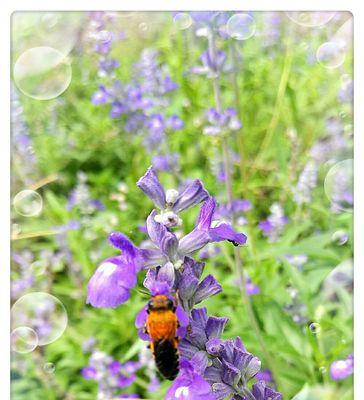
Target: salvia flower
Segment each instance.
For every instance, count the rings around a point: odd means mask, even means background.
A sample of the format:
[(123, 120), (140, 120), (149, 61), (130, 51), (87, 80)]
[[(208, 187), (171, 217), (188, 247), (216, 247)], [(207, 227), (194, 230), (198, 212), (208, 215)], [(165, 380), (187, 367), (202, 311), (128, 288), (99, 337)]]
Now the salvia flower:
[(288, 218), (284, 214), (282, 206), (278, 203), (274, 203), (270, 208), (271, 213), (266, 220), (264, 220), (259, 223), (259, 227), (262, 231), (264, 236), (268, 237), (271, 242), (277, 241), (279, 237), (282, 232), (284, 227), (288, 222)]
[(136, 373), (140, 367), (140, 363), (133, 361), (129, 361), (123, 364), (115, 360), (107, 354), (96, 349), (92, 353), (89, 360), (89, 364), (81, 370), (81, 374), (85, 379), (97, 381), (98, 385), (98, 391), (97, 400), (106, 400), (117, 397), (124, 397), (128, 395), (120, 395), (120, 391), (131, 385), (136, 380)]
[(346, 359), (334, 361), (330, 366), (330, 375), (331, 379), (336, 380), (340, 380), (344, 379), (353, 374), (354, 370), (354, 364), (353, 355), (349, 355)]
[(216, 136), (233, 131), (239, 130), (242, 126), (242, 125), (238, 118), (236, 110), (233, 108), (229, 108), (219, 113), (215, 108), (210, 108), (206, 113), (208, 124), (204, 127), (203, 132), (204, 134), (212, 136)]
[(180, 363), (180, 372), (179, 376), (175, 379), (171, 386), (167, 391), (165, 399), (168, 400), (216, 400), (216, 398), (212, 391), (210, 384), (200, 375), (196, 372), (189, 362), (183, 359)]
[(295, 188), (293, 188), (293, 195), (295, 202), (299, 205), (311, 202), (311, 192), (317, 185), (318, 174), (318, 170), (315, 161), (310, 160), (305, 166), (299, 177), (298, 182)]
[[(176, 277), (176, 271), (183, 266), (185, 259), (209, 243), (218, 242), (226, 240), (237, 246), (246, 243), (246, 236), (242, 233), (237, 233), (230, 224), (217, 222), (212, 220), (216, 205), (215, 200), (208, 195), (201, 182), (197, 180), (188, 185), (180, 195), (176, 190), (164, 191), (153, 169), (149, 168), (146, 174), (138, 181), (138, 185), (154, 202), (162, 210), (160, 215), (154, 209), (147, 219), (147, 231), (151, 242), (144, 246), (136, 247), (126, 236), (119, 232), (110, 233), (109, 240), (112, 245), (122, 251), (121, 255), (108, 258), (99, 265), (89, 282), (88, 287), (87, 303), (97, 307), (115, 307), (130, 299), (130, 289), (135, 286), (137, 273), (143, 269), (158, 268), (158, 277), (164, 276), (170, 287), (173, 287)], [(191, 232), (179, 239), (169, 228), (179, 223), (178, 213), (202, 201), (206, 199), (202, 206), (194, 228)], [(211, 286), (215, 283), (209, 277)], [(201, 290), (198, 295), (201, 297)]]
[(154, 202), (155, 206), (161, 210), (160, 214), (156, 214), (155, 218), (157, 222), (161, 223), (169, 228), (178, 225), (182, 223), (181, 219), (178, 217), (178, 213), (203, 201), (209, 196), (201, 181), (197, 180), (194, 181), (185, 188), (181, 194), (175, 189), (169, 189), (165, 191), (160, 182), (152, 167), (150, 167), (144, 176), (139, 180), (137, 184), (140, 189)]

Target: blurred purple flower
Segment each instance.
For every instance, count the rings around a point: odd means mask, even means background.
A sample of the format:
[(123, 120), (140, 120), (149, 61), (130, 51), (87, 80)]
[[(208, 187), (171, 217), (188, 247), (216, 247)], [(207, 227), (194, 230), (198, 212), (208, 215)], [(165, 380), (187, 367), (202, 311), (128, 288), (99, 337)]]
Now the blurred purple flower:
[(349, 355), (346, 359), (334, 361), (330, 366), (330, 375), (331, 379), (336, 380), (340, 380), (344, 379), (353, 374), (354, 370), (354, 366), (353, 355)]

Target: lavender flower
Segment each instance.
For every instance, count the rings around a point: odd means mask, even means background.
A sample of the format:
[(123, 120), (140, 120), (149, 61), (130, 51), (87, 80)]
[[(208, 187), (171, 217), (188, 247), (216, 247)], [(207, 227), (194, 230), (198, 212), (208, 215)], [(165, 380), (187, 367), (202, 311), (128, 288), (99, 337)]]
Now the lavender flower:
[(159, 154), (153, 157), (152, 162), (153, 169), (158, 172), (159, 171), (169, 172), (178, 170), (179, 155), (176, 153), (172, 153), (170, 154)]
[(226, 53), (221, 50), (214, 52), (207, 50), (202, 53), (200, 57), (201, 65), (193, 67), (191, 71), (192, 73), (200, 75), (204, 75), (208, 78), (216, 78), (222, 71), (226, 72), (231, 68), (226, 63)]
[(211, 387), (208, 382), (201, 377), (188, 362), (184, 360), (180, 364), (181, 371), (179, 376), (175, 380), (171, 386), (167, 391), (165, 399), (168, 400), (216, 400), (216, 398), (212, 391)]
[(316, 165), (311, 159), (305, 166), (299, 177), (297, 185), (293, 190), (293, 195), (295, 202), (299, 205), (311, 202), (311, 191), (317, 186), (317, 182), (318, 172)]
[(354, 370), (354, 368), (353, 355), (349, 355), (346, 359), (334, 361), (330, 366), (330, 375), (331, 379), (336, 380), (340, 380), (344, 379), (353, 374)]
[(98, 384), (98, 391), (97, 400), (105, 400), (119, 396), (119, 397), (124, 397), (128, 395), (119, 395), (121, 390), (131, 385), (136, 380), (136, 373), (140, 366), (139, 362), (129, 361), (123, 364), (115, 360), (110, 356), (103, 352), (96, 350), (94, 350), (90, 357), (88, 366), (84, 367), (81, 371), (82, 376), (86, 379), (96, 381)]
[(288, 218), (284, 214), (282, 206), (278, 203), (274, 203), (270, 208), (271, 213), (266, 220), (264, 220), (259, 223), (259, 227), (262, 231), (264, 236), (268, 237), (271, 242), (277, 241), (279, 237), (283, 230), (283, 228), (288, 222)]
[(229, 108), (224, 111), (220, 113), (214, 108), (210, 108), (207, 112), (207, 118), (209, 125), (205, 126), (204, 131), (203, 129), (204, 134), (214, 136), (221, 135), (228, 132), (233, 131), (239, 130), (242, 126), (242, 125), (238, 118), (236, 110), (233, 108)]
[(182, 193), (178, 193), (178, 191), (174, 189), (170, 189), (166, 191), (162, 187), (158, 178), (153, 169), (150, 167), (142, 178), (138, 181), (137, 185), (154, 203), (161, 211), (161, 213), (155, 216), (157, 222), (161, 223), (169, 228), (181, 224), (182, 220), (178, 217), (178, 213), (199, 203), (207, 199), (208, 193), (199, 180), (195, 180), (184, 189)]

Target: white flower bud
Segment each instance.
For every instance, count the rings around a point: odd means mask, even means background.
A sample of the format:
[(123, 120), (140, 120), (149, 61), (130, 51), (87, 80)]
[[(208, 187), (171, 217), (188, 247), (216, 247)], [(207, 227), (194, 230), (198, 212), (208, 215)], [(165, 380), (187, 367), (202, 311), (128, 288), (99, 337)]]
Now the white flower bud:
[(177, 199), (179, 194), (177, 190), (173, 189), (168, 189), (166, 192), (166, 200), (167, 204), (172, 205), (176, 202)]

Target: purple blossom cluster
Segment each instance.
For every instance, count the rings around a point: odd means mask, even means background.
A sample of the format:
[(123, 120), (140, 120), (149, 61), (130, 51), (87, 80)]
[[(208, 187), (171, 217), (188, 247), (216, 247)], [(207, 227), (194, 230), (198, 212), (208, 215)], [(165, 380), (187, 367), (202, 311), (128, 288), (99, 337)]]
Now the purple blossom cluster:
[(123, 363), (121, 363), (107, 354), (96, 349), (94, 349), (89, 359), (89, 364), (81, 370), (82, 376), (86, 379), (96, 381), (98, 385), (97, 400), (108, 400), (112, 398), (140, 398), (137, 394), (122, 393), (122, 392), (136, 380), (136, 373), (141, 366), (139, 362), (135, 361), (130, 361)]
[(168, 115), (164, 112), (170, 101), (168, 95), (178, 88), (177, 84), (172, 79), (166, 67), (158, 62), (158, 52), (153, 49), (144, 49), (141, 54), (139, 61), (134, 65), (132, 78), (130, 82), (125, 83), (117, 79), (111, 79), (109, 85), (100, 84), (99, 87), (92, 97), (92, 104), (97, 105), (110, 104), (110, 117), (116, 119), (124, 118), (124, 130), (129, 133), (140, 134), (144, 137), (144, 144), (148, 150), (155, 152), (161, 150), (165, 141), (167, 131), (181, 130), (184, 126), (183, 122), (176, 114)]
[(274, 242), (277, 241), (282, 232), (284, 227), (288, 222), (288, 217), (284, 213), (282, 206), (278, 203), (273, 203), (270, 208), (270, 215), (264, 220), (259, 223), (259, 227), (263, 233), (263, 235), (269, 238), (270, 242)]
[[(195, 253), (209, 244), (227, 240), (236, 246), (246, 243), (246, 235), (235, 231), (231, 224), (215, 220), (216, 202), (210, 195), (199, 180), (190, 181), (182, 190), (164, 189), (151, 166), (136, 185), (152, 200), (156, 208), (149, 215), (146, 222), (146, 229), (150, 239), (137, 247), (121, 232), (110, 233), (109, 240), (113, 246), (122, 251), (121, 255), (108, 258), (99, 265), (88, 284), (87, 302), (95, 307), (114, 308), (124, 303), (129, 299), (131, 289), (137, 284), (137, 274), (142, 271), (146, 271), (144, 285), (152, 295), (163, 294), (177, 300), (176, 314), (180, 324), (177, 333), (180, 338), (179, 350), (181, 356), (179, 374), (167, 392), (166, 399), (221, 399), (229, 395), (237, 399), (258, 399), (262, 400), (281, 399), (281, 395), (268, 388), (263, 380), (258, 382), (251, 387), (247, 384), (258, 372), (261, 364), (258, 358), (247, 352), (239, 337), (233, 340), (222, 340), (221, 336), (228, 319), (223, 317), (208, 316), (205, 308), (194, 308), (206, 299), (221, 292), (222, 288), (212, 274), (202, 277), (205, 265), (193, 258)], [(194, 229), (186, 235), (177, 235), (172, 231), (183, 223), (181, 213), (187, 209), (202, 203)], [(137, 314), (135, 323), (140, 337), (144, 340), (152, 340), (144, 329), (147, 318), (147, 305)]]
[(209, 108), (206, 113), (206, 117), (209, 124), (204, 127), (203, 132), (204, 134), (212, 136), (217, 136), (233, 131), (239, 130), (242, 126), (242, 125), (238, 118), (236, 110), (233, 108), (228, 108), (222, 112), (218, 112), (215, 108)]

